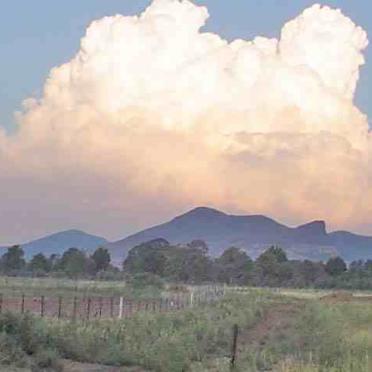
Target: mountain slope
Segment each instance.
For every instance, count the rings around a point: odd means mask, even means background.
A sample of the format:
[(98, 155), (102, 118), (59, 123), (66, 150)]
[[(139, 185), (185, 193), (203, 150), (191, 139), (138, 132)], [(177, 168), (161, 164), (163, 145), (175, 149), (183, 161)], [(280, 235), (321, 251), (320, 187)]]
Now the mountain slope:
[(329, 234), (330, 239), (332, 243), (336, 246), (339, 253), (345, 260), (349, 261), (361, 259), (372, 259), (372, 237), (359, 235), (355, 234), (345, 231), (337, 231)]
[(51, 254), (62, 254), (66, 250), (72, 247), (74, 247), (88, 251), (91, 251), (97, 248), (98, 246), (107, 244), (107, 240), (99, 236), (91, 235), (79, 230), (68, 230), (49, 235), (41, 238), (21, 245), (25, 253), (25, 257), (29, 258), (40, 252), (47, 256)]
[(283, 225), (267, 217), (259, 215), (243, 216), (229, 215), (211, 208), (199, 207), (177, 217), (166, 223), (147, 229), (116, 242), (107, 245), (115, 262), (120, 262), (125, 258), (129, 250), (136, 245), (146, 241), (158, 238), (163, 238), (174, 244), (181, 243), (186, 243), (196, 239), (203, 239), (210, 248), (210, 253), (215, 256), (220, 254), (226, 248), (233, 245), (246, 250), (252, 258), (257, 257), (264, 249), (273, 244), (277, 244), (286, 249), (288, 256), (293, 259), (325, 260), (331, 256), (340, 255), (349, 261), (360, 258), (364, 259), (372, 258), (372, 237), (366, 237), (344, 232), (327, 233), (325, 221), (314, 221), (294, 228)]

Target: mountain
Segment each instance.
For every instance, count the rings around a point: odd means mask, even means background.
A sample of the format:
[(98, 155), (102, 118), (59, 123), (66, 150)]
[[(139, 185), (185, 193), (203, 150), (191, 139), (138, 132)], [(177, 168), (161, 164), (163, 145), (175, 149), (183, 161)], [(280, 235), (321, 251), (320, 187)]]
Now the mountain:
[(165, 223), (142, 231), (121, 240), (106, 245), (112, 255), (113, 261), (119, 264), (126, 256), (129, 250), (136, 245), (154, 239), (163, 238), (174, 244), (184, 244), (196, 239), (204, 240), (208, 245), (212, 256), (220, 255), (227, 247), (234, 246), (244, 249), (252, 258), (256, 258), (264, 250), (269, 246), (277, 244), (284, 248), (291, 259), (325, 260), (332, 256), (340, 255), (349, 261), (356, 259), (365, 259), (372, 258), (372, 238), (341, 231), (337, 232), (327, 233), (325, 221), (315, 221), (296, 227), (289, 227), (265, 216), (259, 215), (240, 216), (227, 214), (214, 209), (203, 207), (198, 207)]
[(345, 260), (350, 261), (361, 259), (372, 259), (372, 237), (368, 236), (364, 236), (355, 234), (345, 231), (339, 231), (328, 234), (333, 245), (336, 246), (339, 253)]
[(88, 251), (95, 250), (99, 246), (107, 245), (107, 240), (99, 236), (91, 235), (79, 230), (68, 230), (60, 232), (23, 244), (20, 244), (24, 251), (27, 259), (40, 252), (47, 256), (51, 254), (62, 254), (66, 250), (72, 247), (74, 247)]

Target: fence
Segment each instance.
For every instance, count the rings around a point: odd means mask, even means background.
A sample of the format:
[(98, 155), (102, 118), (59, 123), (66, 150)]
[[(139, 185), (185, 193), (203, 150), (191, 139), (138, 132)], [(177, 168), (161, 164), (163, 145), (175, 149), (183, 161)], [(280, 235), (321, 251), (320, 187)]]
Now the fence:
[(122, 297), (96, 297), (98, 296), (80, 297), (76, 296), (72, 297), (61, 296), (57, 297), (49, 296), (38, 296), (38, 297), (23, 295), (17, 297), (13, 296), (6, 297), (0, 294), (0, 313), (7, 311), (22, 313), (28, 312), (43, 317), (76, 320), (87, 320), (100, 319), (121, 318), (128, 317), (138, 312), (144, 311), (149, 312), (168, 312), (214, 302), (224, 296), (225, 292), (223, 287), (207, 286), (201, 287), (192, 287), (186, 292), (170, 293), (159, 298), (155, 299), (130, 299)]

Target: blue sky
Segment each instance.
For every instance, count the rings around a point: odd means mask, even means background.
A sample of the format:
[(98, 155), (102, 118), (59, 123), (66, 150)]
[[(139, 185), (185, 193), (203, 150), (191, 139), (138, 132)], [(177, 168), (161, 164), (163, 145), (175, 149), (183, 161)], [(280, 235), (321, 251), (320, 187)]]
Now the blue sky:
[[(20, 108), (20, 104), (24, 98), (39, 94), (50, 69), (70, 59), (78, 51), (80, 38), (84, 35), (86, 27), (92, 20), (117, 13), (126, 14), (134, 14), (144, 9), (149, 2), (148, 0), (94, 0), (58, 1), (36, 0), (31, 1), (17, 0), (4, 0), (2, 4), (0, 19), (0, 124), (10, 130), (14, 129), (13, 112)], [(206, 28), (230, 39), (239, 37), (249, 39), (257, 35), (277, 36), (284, 23), (315, 2), (306, 0), (236, 0), (232, 1), (220, 0), (200, 0), (196, 3), (207, 5), (211, 16)], [(341, 8), (346, 15), (372, 35), (372, 2), (365, 0), (343, 0), (339, 1), (325, 1), (321, 3)], [(372, 79), (372, 46), (366, 53), (367, 64), (363, 68), (357, 95), (357, 105), (372, 118), (372, 103), (368, 100)]]

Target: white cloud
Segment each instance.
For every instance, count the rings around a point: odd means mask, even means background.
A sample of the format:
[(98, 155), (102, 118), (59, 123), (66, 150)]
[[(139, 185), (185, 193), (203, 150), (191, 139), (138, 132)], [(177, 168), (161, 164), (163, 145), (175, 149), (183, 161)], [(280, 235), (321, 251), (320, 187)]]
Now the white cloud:
[[(199, 31), (208, 18), (207, 9), (193, 4), (189, 1), (155, 0), (143, 14), (134, 17), (114, 16), (95, 21), (89, 27), (76, 56), (69, 62), (52, 70), (45, 84), (41, 100), (28, 99), (19, 118), (20, 130), (12, 137), (0, 136), (0, 165), (3, 169), (0, 202), (7, 207), (1, 213), (2, 220), (8, 219), (0, 231), (10, 238), (23, 234), (61, 227), (69, 224), (112, 234), (124, 234), (123, 220), (135, 225), (145, 216), (142, 223), (157, 222), (159, 215), (169, 215), (193, 205), (207, 204), (247, 213), (264, 213), (291, 221), (325, 217), (333, 226), (363, 226), (372, 208), (370, 152), (371, 142), (367, 119), (352, 102), (361, 67), (364, 62), (362, 52), (367, 46), (367, 34), (339, 11), (315, 5), (284, 26), (279, 40), (259, 37), (252, 41), (238, 40), (228, 43), (218, 35)], [(18, 213), (25, 216), (20, 225), (13, 225)], [(28, 221), (36, 209), (38, 215)]]

